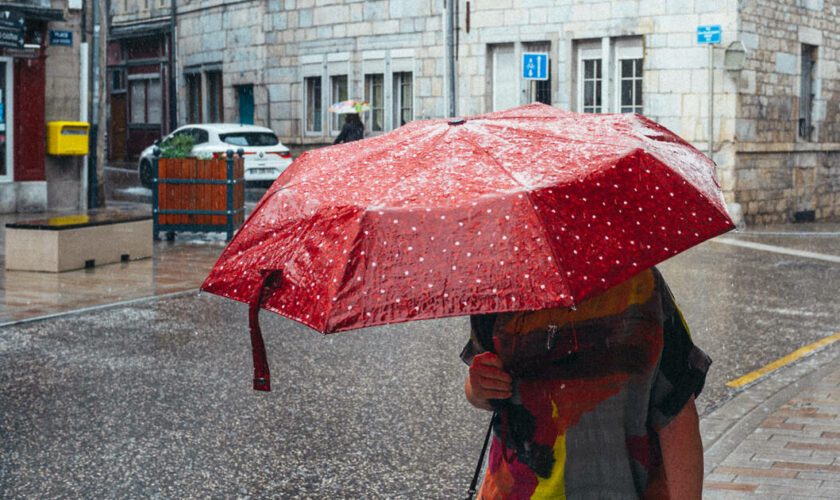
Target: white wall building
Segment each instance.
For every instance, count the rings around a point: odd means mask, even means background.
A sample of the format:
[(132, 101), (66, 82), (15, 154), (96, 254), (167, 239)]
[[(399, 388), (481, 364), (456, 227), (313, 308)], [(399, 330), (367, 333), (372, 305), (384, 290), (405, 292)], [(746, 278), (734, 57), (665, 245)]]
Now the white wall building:
[[(839, 0), (635, 0), (595, 1), (573, 0), (260, 0), (229, 2), (218, 0), (182, 0), (177, 2), (176, 59), (180, 123), (200, 121), (241, 121), (269, 125), (285, 143), (302, 148), (328, 144), (337, 133), (341, 123), (326, 111), (330, 103), (347, 98), (365, 98), (374, 107), (363, 119), (370, 135), (390, 131), (405, 121), (449, 116), (451, 102), (447, 36), (449, 8), (455, 9), (455, 115), (471, 115), (537, 101), (580, 112), (640, 112), (671, 129), (706, 153), (711, 141), (724, 192), (733, 214), (751, 223), (840, 218), (840, 121), (836, 112), (839, 103), (840, 28), (835, 22)], [(697, 27), (711, 25), (721, 27), (721, 43), (713, 50), (713, 134), (709, 137), (709, 46), (698, 43)], [(548, 80), (538, 81), (522, 79), (522, 53), (548, 53)], [(740, 41), (747, 54), (742, 66), (725, 68), (725, 47)]]

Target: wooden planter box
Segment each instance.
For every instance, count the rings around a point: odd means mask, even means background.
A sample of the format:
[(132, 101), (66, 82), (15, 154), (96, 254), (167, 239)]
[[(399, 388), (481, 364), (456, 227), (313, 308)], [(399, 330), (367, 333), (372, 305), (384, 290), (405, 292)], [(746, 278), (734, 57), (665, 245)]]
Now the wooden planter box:
[(190, 158), (177, 159), (169, 158), (161, 158), (153, 162), (153, 170), (156, 162), (155, 186), (153, 192), (154, 238), (158, 239), (158, 232), (163, 231), (173, 233), (179, 231), (212, 232), (226, 232), (228, 240), (232, 237), (234, 229), (244, 221), (244, 160), (238, 156), (233, 158), (205, 160)]

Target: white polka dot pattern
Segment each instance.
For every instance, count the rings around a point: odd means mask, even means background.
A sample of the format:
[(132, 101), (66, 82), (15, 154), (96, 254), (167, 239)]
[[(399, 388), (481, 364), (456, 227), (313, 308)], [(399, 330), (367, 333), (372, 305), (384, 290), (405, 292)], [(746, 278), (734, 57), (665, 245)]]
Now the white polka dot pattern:
[(264, 307), (325, 333), (402, 321), (476, 313), (534, 309), (576, 304), (683, 250), (732, 228), (715, 175), (714, 163), (666, 129), (640, 115), (578, 115), (537, 103), (505, 111), (470, 117), (461, 124), (450, 124), (448, 119), (412, 123), (382, 136), (303, 153), (276, 181), (221, 256), (202, 289), (247, 303), (260, 283), (260, 270), (283, 270), (283, 283), (268, 295)]

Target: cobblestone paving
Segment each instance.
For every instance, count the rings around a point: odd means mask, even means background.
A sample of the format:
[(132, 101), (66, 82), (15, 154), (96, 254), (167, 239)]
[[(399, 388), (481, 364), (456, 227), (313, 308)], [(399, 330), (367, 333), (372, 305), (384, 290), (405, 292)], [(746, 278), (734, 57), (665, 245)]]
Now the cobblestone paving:
[(805, 389), (763, 420), (729, 455), (705, 477), (704, 498), (840, 498), (840, 369), (836, 369), (817, 383)]

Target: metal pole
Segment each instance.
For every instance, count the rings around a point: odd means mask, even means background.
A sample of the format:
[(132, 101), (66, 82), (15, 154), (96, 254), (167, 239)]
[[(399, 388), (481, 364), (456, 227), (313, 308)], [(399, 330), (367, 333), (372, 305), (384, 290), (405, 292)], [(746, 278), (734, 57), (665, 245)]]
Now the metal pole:
[(708, 89), (709, 99), (708, 126), (708, 156), (711, 160), (713, 156), (714, 118), (714, 79), (713, 56), (713, 44), (709, 43), (708, 48), (709, 68), (708, 72), (709, 90)]
[(153, 225), (153, 241), (159, 241), (159, 227), (160, 223), (159, 204), (158, 194), (159, 192), (158, 182), (159, 166), (159, 162), (161, 151), (159, 147), (155, 146), (153, 149), (152, 168), (152, 203)]

